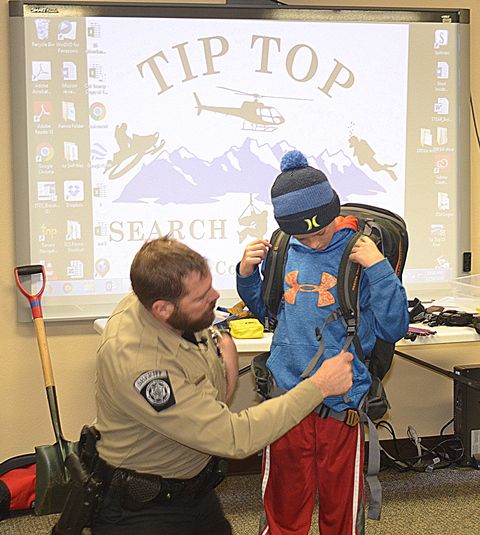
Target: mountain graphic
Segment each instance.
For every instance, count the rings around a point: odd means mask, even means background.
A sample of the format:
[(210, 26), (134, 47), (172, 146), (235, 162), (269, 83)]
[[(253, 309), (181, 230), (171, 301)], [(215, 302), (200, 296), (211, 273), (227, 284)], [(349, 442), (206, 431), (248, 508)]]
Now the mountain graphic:
[[(270, 189), (279, 171), (281, 157), (289, 150), (294, 149), (285, 141), (280, 142), (271, 147), (267, 144), (260, 144), (255, 140), (247, 138), (241, 147), (233, 146), (223, 154), (209, 161), (199, 158), (183, 147), (171, 152), (163, 151), (160, 156), (140, 169), (126, 185), (119, 196), (114, 202), (123, 203), (140, 203), (150, 201), (163, 206), (170, 203), (183, 204), (214, 203), (227, 193), (251, 193), (256, 195), (256, 199), (270, 204)], [(337, 192), (342, 203), (348, 202), (351, 195), (372, 196), (385, 191), (384, 187), (370, 178), (342, 151), (330, 154), (326, 149), (316, 155), (306, 155), (315, 166), (324, 172)]]

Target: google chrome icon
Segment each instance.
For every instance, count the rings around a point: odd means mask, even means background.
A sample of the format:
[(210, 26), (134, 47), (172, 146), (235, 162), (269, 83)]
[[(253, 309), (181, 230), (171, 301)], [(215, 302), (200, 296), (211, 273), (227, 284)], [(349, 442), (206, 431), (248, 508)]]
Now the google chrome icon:
[(102, 103), (98, 102), (93, 102), (89, 108), (90, 116), (94, 121), (99, 121), (104, 119), (106, 115), (106, 108)]
[(38, 145), (37, 144), (36, 153), (36, 161), (39, 162), (44, 162), (48, 161), (52, 159), (54, 155), (54, 151), (53, 146), (48, 143), (42, 143)]

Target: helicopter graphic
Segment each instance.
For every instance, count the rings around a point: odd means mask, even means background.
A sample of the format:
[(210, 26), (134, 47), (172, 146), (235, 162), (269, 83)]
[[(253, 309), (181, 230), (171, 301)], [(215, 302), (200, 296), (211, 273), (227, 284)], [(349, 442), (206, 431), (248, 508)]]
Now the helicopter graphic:
[(196, 92), (193, 93), (196, 101), (197, 117), (203, 111), (208, 111), (242, 118), (244, 121), (242, 129), (269, 132), (276, 130), (278, 126), (284, 123), (285, 119), (279, 111), (275, 107), (267, 105), (259, 100), (261, 98), (271, 98), (295, 100), (314, 100), (294, 97), (272, 96), (262, 95), (255, 93), (250, 93), (225, 87), (217, 86), (218, 88), (233, 92), (234, 94), (252, 97), (254, 100), (245, 100), (240, 107), (228, 107), (204, 105), (200, 100)]

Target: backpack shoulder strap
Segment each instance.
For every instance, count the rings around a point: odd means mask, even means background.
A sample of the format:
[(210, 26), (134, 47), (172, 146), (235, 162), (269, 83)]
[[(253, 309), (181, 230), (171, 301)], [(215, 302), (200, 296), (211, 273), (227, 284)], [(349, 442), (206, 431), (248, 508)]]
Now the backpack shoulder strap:
[[(280, 229), (276, 229), (273, 233), (270, 241), (272, 245), (268, 252), (266, 257), (262, 290), (262, 297), (269, 315), (275, 321), (278, 311), (283, 294), (283, 284), (287, 254), (287, 249), (291, 236), (285, 233)], [(269, 317), (265, 320), (269, 323)]]
[[(365, 358), (357, 332), (360, 317), (359, 296), (360, 280), (363, 269), (361, 265), (350, 261), (349, 256), (357, 240), (365, 233), (360, 231), (354, 234), (347, 245), (342, 256), (337, 278), (337, 290), (340, 309), (347, 326), (347, 339), (343, 348), (345, 351), (353, 342), (358, 357), (365, 363)], [(382, 490), (378, 475), (380, 468), (380, 447), (377, 429), (363, 407), (367, 395), (360, 404), (359, 411), (361, 422), (368, 425), (370, 443), (367, 466), (366, 482), (370, 491), (370, 500), (368, 518), (378, 520), (380, 516), (382, 503)], [(363, 231), (363, 225), (358, 227)]]
[[(340, 310), (347, 326), (347, 340), (344, 349), (346, 350), (352, 341), (356, 342), (356, 335), (359, 319), (359, 292), (361, 275), (363, 269), (361, 265), (353, 262), (348, 258), (355, 244), (363, 234), (362, 232), (356, 232), (351, 238), (344, 251), (341, 259), (337, 277), (337, 292)], [(359, 358), (363, 357), (360, 350)], [(355, 344), (358, 353), (357, 342)]]

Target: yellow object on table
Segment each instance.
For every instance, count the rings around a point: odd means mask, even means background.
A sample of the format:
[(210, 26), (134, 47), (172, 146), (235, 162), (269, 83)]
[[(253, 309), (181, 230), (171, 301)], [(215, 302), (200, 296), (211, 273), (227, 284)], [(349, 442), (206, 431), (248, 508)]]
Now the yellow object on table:
[(264, 335), (264, 327), (258, 319), (254, 318), (243, 318), (241, 319), (236, 319), (229, 322), (230, 333), (233, 338), (246, 339), (262, 338)]

